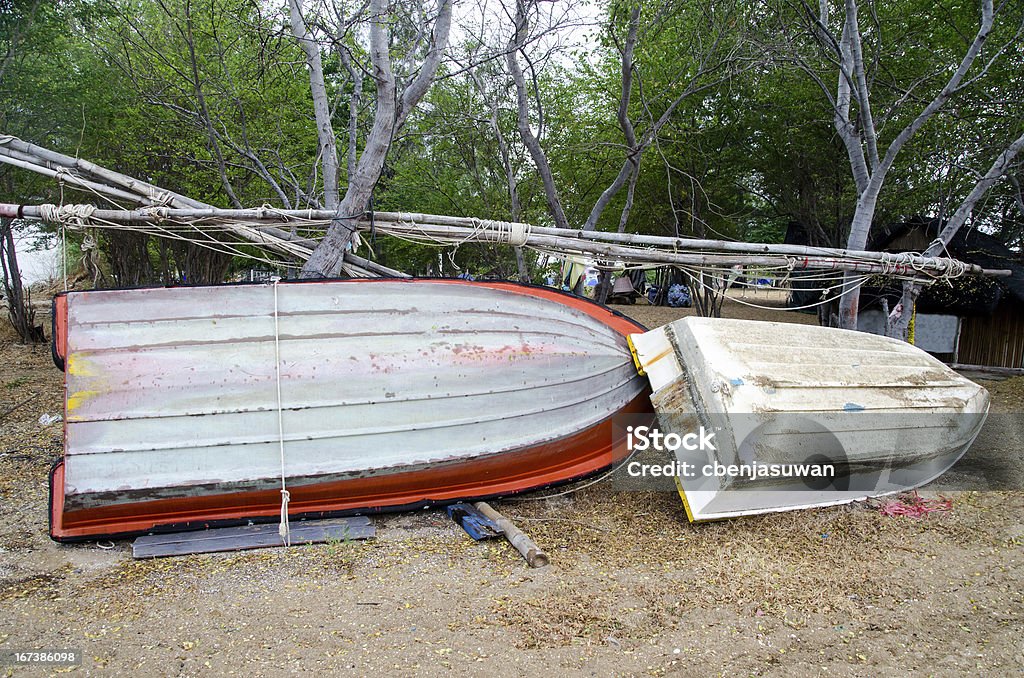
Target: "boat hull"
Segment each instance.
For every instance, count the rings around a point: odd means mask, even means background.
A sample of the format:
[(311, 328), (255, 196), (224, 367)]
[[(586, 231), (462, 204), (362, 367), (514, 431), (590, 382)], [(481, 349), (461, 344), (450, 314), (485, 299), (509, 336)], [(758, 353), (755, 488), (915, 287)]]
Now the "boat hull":
[(988, 413), (989, 393), (910, 344), (865, 333), (803, 325), (723, 319), (688, 318), (631, 338), (639, 366), (649, 375), (653, 391), (651, 398), (662, 429), (682, 435), (703, 428), (714, 433), (714, 444), (707, 449), (676, 450), (677, 485), (692, 522), (845, 503), (916, 488), (935, 479), (959, 460), (978, 434)]
[[(336, 281), (73, 293), (58, 298), (55, 352), (66, 364), (66, 454), (52, 475), (51, 536), (63, 540), (191, 528), (278, 516), (283, 463), (292, 517), (442, 504), (469, 498), (512, 494), (580, 478), (612, 465), (619, 449), (611, 421), (614, 414), (649, 410), (646, 383), (634, 370), (625, 337), (640, 326), (593, 303), (546, 289), (505, 283), (420, 280), (414, 281)], [(279, 427), (276, 387), (281, 387)]]

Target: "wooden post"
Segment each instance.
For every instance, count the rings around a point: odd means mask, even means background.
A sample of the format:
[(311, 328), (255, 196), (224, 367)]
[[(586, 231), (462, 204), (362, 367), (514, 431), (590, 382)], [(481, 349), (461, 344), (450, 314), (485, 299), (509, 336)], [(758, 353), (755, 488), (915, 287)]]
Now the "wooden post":
[(523, 556), (530, 567), (538, 568), (547, 566), (550, 561), (548, 556), (527, 536), (518, 529), (514, 524), (485, 502), (478, 502), (474, 505), (478, 510), (497, 524), (504, 534), (506, 538)]

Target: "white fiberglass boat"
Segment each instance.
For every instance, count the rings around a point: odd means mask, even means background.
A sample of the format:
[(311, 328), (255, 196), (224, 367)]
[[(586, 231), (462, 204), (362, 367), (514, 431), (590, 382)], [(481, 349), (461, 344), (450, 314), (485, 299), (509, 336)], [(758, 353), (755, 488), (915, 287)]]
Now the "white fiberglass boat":
[(784, 323), (688, 317), (649, 332), (629, 336), (637, 363), (649, 378), (653, 392), (651, 399), (664, 432), (682, 434), (704, 428), (714, 433), (714, 444), (698, 450), (677, 449), (677, 484), (691, 520), (698, 521), (843, 503), (918, 487), (943, 474), (965, 453), (983, 425), (989, 406), (988, 392), (916, 347), (896, 340), (860, 332)]

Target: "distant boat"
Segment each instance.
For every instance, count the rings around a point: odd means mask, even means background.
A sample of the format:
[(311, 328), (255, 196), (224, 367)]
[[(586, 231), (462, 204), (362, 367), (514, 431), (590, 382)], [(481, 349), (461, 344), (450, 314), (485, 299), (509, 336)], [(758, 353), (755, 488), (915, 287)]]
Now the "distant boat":
[(981, 429), (989, 408), (989, 393), (917, 347), (901, 341), (860, 332), (786, 323), (702, 318), (686, 318), (629, 339), (639, 366), (650, 379), (662, 434), (682, 435), (703, 428), (715, 436), (707, 449), (676, 449), (677, 484), (690, 520), (699, 521), (836, 504), (907, 490), (930, 482), (950, 468), (965, 453)]
[(645, 328), (592, 302), (544, 288), (507, 283), (434, 280), (380, 281), (351, 280), (242, 285), (70, 292), (55, 299), (55, 358), (66, 367), (65, 455), (51, 473), (51, 537), (68, 540), (196, 528), (278, 516), (281, 504), (282, 463), (293, 517), (447, 504), (460, 499), (514, 494), (584, 477), (612, 465), (621, 433), (613, 431), (613, 415), (650, 411), (648, 383), (635, 370), (625, 336)]

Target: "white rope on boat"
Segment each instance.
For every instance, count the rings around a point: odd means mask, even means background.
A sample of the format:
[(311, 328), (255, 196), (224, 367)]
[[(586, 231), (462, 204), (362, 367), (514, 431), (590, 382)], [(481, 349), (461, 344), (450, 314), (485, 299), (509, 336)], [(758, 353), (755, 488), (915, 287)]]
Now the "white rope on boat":
[(68, 292), (67, 256), (66, 230), (64, 224), (60, 224), (61, 246), (63, 285), (64, 292)]
[(534, 497), (514, 497), (512, 501), (531, 502), (547, 500), (563, 496), (570, 495), (597, 484), (606, 481), (627, 464), (637, 453), (639, 449), (633, 449), (622, 461), (615, 465), (602, 475), (581, 485), (577, 485), (566, 490), (555, 493)]
[(290, 496), (286, 483), (286, 465), (283, 429), (283, 413), (281, 387), (281, 367), (280, 354), (278, 288), (280, 278), (274, 277), (273, 282), (274, 314), (274, 333), (275, 367), (279, 448), (281, 471), (281, 503), (279, 533), (286, 546), (290, 546), (290, 529), (288, 511)]

